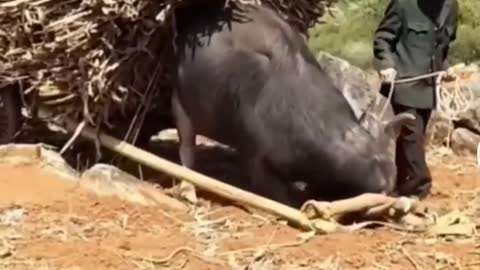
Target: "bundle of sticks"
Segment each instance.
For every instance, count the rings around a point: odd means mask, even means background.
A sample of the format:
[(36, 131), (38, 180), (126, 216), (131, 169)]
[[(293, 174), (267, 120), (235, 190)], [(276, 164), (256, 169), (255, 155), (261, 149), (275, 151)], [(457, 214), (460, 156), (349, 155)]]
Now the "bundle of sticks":
[[(147, 104), (157, 95), (167, 93), (169, 88), (168, 62), (169, 50), (174, 32), (165, 18), (179, 4), (188, 4), (198, 0), (67, 0), (60, 1), (48, 0), (8, 0), (0, 2), (0, 87), (10, 83), (19, 83), (24, 94), (34, 94), (42, 100), (42, 104), (54, 106), (78, 121), (87, 121), (94, 126), (113, 126), (111, 120), (118, 115), (127, 115), (133, 122), (138, 123), (138, 117), (146, 114), (152, 104)], [(317, 23), (334, 0), (231, 0), (225, 2), (237, 2), (268, 5), (277, 11), (298, 30), (306, 34), (309, 28)], [(128, 130), (134, 129), (132, 124)]]

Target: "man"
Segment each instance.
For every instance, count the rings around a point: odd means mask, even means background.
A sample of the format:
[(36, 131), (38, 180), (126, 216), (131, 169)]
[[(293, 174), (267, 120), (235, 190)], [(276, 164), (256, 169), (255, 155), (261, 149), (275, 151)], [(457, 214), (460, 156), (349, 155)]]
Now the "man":
[[(450, 43), (456, 39), (458, 8), (457, 0), (391, 0), (375, 33), (374, 44), (374, 64), (384, 82), (381, 91), (382, 95), (387, 96), (390, 85), (394, 80), (428, 74), (437, 71), (448, 70), (447, 77), (452, 77), (447, 58)], [(395, 114), (406, 111), (410, 112), (416, 116), (416, 124), (404, 129), (397, 140), (396, 155), (396, 161), (398, 174), (397, 189), (399, 195), (416, 196), (423, 199), (430, 193), (431, 185), (431, 176), (426, 161), (424, 145), (425, 130), (431, 114), (432, 109), (436, 106), (435, 93), (436, 77), (411, 82), (395, 84), (391, 103)]]

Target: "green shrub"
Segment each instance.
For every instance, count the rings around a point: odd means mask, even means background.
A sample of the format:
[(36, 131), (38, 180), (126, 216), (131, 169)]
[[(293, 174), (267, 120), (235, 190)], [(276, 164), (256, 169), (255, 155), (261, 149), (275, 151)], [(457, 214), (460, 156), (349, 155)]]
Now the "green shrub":
[[(328, 16), (325, 18), (326, 24), (319, 24), (311, 29), (309, 43), (310, 48), (315, 51), (325, 51), (345, 59), (358, 66), (365, 68), (371, 68), (373, 53), (372, 49), (374, 33), (383, 15), (385, 9), (390, 0), (339, 0), (338, 4), (334, 13), (334, 17)], [(463, 62), (468, 63), (480, 60), (480, 0), (458, 0), (460, 8), (459, 25), (457, 39), (452, 45), (451, 51), (449, 56), (451, 63)]]

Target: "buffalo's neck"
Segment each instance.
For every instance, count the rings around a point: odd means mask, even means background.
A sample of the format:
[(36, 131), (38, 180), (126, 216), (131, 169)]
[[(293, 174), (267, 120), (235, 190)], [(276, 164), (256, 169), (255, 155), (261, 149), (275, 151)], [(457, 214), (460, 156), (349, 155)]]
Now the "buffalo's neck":
[[(364, 129), (360, 125), (356, 124), (354, 127), (344, 132), (343, 136), (337, 139), (337, 143), (333, 144), (335, 149), (331, 149), (335, 154), (335, 162), (346, 169), (353, 170), (368, 169), (371, 162), (374, 156), (375, 139)], [(348, 172), (352, 174), (356, 172)]]

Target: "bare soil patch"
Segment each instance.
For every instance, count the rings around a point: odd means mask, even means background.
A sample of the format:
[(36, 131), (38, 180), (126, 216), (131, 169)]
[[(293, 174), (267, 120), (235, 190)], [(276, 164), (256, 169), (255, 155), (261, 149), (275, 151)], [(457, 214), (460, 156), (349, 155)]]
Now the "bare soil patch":
[[(164, 208), (139, 206), (114, 198), (100, 198), (82, 189), (75, 183), (48, 172), (36, 165), (0, 165), (0, 269), (196, 269), (406, 269), (480, 269), (480, 250), (478, 237), (433, 237), (417, 233), (398, 232), (388, 228), (367, 229), (352, 234), (342, 233), (315, 237), (306, 243), (299, 241), (302, 232), (264, 217), (252, 215), (237, 207), (215, 204), (211, 207), (199, 208), (190, 214)], [(434, 193), (423, 204), (442, 215), (455, 210), (475, 213), (471, 217), (477, 226), (480, 221), (480, 214), (478, 201), (480, 193), (480, 171), (473, 166), (470, 158), (446, 158), (441, 164), (432, 165), (434, 180)]]

